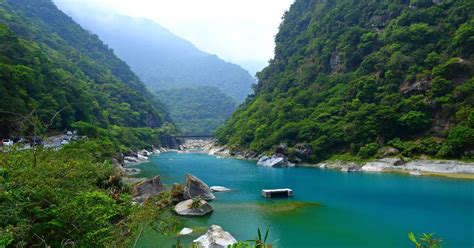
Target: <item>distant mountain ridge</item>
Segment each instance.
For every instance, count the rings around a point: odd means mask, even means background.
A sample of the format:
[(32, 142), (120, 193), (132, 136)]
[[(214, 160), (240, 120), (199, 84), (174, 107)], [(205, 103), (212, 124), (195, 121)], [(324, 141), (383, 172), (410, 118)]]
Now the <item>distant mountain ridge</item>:
[(70, 15), (76, 21), (84, 27), (99, 35), (102, 40), (112, 48), (119, 57), (127, 62), (133, 70), (145, 83), (151, 90), (207, 86), (213, 86), (240, 102), (251, 92), (251, 86), (255, 83), (255, 79), (245, 70), (239, 66), (225, 61), (216, 56), (204, 52), (200, 50), (190, 42), (177, 36), (158, 24), (150, 20), (113, 14), (99, 14), (93, 11), (82, 11), (71, 8), (68, 4), (58, 0), (57, 5)]

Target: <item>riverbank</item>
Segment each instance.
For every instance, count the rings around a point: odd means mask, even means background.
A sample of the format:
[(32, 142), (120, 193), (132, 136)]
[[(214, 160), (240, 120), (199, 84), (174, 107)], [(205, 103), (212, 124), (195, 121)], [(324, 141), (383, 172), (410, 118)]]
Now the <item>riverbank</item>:
[[(465, 179), (474, 180), (474, 163), (454, 160), (413, 159), (393, 156), (379, 159), (375, 159), (364, 161), (355, 161), (331, 160), (326, 161), (315, 164), (301, 163), (296, 163), (296, 166), (303, 167), (311, 167), (315, 168), (340, 170), (344, 172), (390, 173), (401, 173), (416, 176), (437, 176), (460, 179)], [(232, 151), (225, 146), (221, 146), (217, 144), (216, 140), (186, 140), (183, 145), (179, 147), (178, 152), (195, 152), (206, 153), (219, 158), (228, 157), (232, 157), (237, 159), (252, 160), (259, 160), (263, 155), (254, 152)]]

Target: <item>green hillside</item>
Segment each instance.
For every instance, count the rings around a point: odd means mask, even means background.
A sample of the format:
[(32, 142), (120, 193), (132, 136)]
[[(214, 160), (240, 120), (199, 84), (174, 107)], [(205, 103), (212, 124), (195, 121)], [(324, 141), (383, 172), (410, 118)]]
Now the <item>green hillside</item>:
[(287, 155), (293, 155), (296, 147), (310, 148), (311, 154), (304, 160), (319, 161), (335, 154), (349, 153), (363, 157), (372, 157), (380, 147), (389, 145), (397, 148), (406, 156), (426, 155), (434, 157), (469, 158), (474, 157), (474, 55), (474, 2), (467, 0), (356, 1), (351, 0), (324, 1), (320, 0), (297, 0), (285, 15), (276, 39), (275, 56), (268, 67), (258, 74), (259, 81), (254, 95), (245, 102), (219, 131), (219, 140), (235, 148), (246, 149), (260, 152), (273, 150), (275, 145), (288, 144)]
[(223, 124), (236, 108), (236, 104), (235, 100), (221, 91), (216, 87), (207, 87), (185, 88), (180, 88), (157, 91), (156, 93), (158, 97), (164, 104), (169, 111), (174, 122), (181, 132), (188, 135), (211, 135), (216, 129), (216, 128)]
[(99, 40), (97, 36), (83, 29), (70, 18), (56, 8), (50, 0), (11, 0), (7, 1), (1, 0), (0, 5), (0, 108), (0, 138), (19, 132), (18, 127), (12, 120), (12, 115), (6, 111), (24, 115), (36, 109), (39, 120), (50, 120), (56, 112), (60, 111), (55, 120), (53, 129), (60, 130), (68, 129), (76, 122), (80, 121), (104, 127), (115, 125), (127, 127), (160, 127), (167, 121), (167, 117), (160, 103), (146, 90), (144, 85), (125, 63), (116, 57), (112, 51)]

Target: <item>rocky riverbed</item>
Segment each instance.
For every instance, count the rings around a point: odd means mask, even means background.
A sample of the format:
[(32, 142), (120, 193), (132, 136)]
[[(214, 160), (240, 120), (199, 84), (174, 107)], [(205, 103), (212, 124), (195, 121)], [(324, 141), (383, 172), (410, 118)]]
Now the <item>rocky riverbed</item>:
[[(393, 154), (388, 154), (388, 156), (380, 159), (376, 159), (365, 162), (352, 162), (336, 160), (334, 161), (326, 161), (321, 163), (315, 164), (296, 163), (297, 166), (312, 167), (317, 167), (325, 169), (337, 169), (346, 172), (395, 172), (406, 173), (417, 176), (424, 175), (433, 175), (457, 178), (474, 179), (474, 163), (451, 160), (412, 159), (409, 159), (398, 156), (393, 156)], [(225, 146), (221, 146), (217, 144), (216, 140), (191, 140), (184, 143), (187, 145), (181, 146), (182, 152), (192, 152), (192, 150), (187, 150), (188, 147), (218, 157), (233, 157), (239, 159), (243, 159), (258, 160), (257, 164), (262, 166), (279, 167), (287, 167), (295, 165), (286, 157), (280, 153), (274, 154), (270, 156), (261, 155), (253, 152), (237, 151), (230, 150)]]

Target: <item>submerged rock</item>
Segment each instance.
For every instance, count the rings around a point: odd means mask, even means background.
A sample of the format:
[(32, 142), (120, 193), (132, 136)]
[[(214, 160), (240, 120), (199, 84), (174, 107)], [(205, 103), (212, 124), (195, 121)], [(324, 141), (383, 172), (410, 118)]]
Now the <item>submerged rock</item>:
[(186, 184), (185, 186), (183, 196), (184, 194), (184, 199), (191, 199), (195, 197), (200, 197), (205, 200), (211, 200), (215, 199), (215, 197), (208, 185), (198, 178), (188, 173), (186, 175)]
[(149, 198), (153, 196), (157, 195), (165, 190), (165, 188), (163, 184), (162, 184), (159, 176), (155, 176), (154, 178), (140, 182), (133, 187), (132, 193), (133, 199), (135, 202), (142, 203), (146, 201)]
[(214, 192), (226, 192), (231, 191), (231, 189), (221, 186), (211, 186), (210, 189)]
[(294, 166), (294, 164), (288, 161), (288, 160), (284, 155), (278, 154), (276, 154), (272, 156), (263, 156), (258, 160), (257, 165), (261, 166), (270, 167), (287, 167)]
[(212, 225), (205, 234), (193, 241), (198, 247), (203, 248), (225, 248), (233, 244), (237, 243), (237, 240), (229, 233), (223, 230), (220, 226), (216, 225)]
[(212, 212), (213, 210), (212, 206), (209, 204), (204, 200), (199, 200), (199, 205), (197, 206), (193, 206), (193, 199), (189, 199), (178, 203), (175, 207), (174, 210), (178, 215), (189, 216), (203, 216), (208, 214)]

